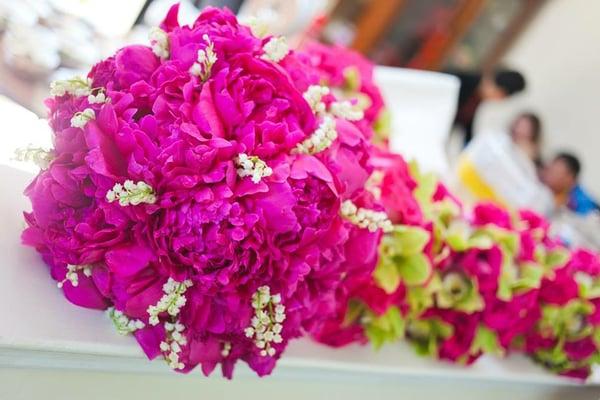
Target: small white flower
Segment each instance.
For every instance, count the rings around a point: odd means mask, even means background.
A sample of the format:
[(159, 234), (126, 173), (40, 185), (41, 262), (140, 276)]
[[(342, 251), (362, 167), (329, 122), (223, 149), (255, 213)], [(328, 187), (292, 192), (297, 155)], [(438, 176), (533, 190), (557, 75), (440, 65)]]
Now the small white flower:
[(113, 189), (108, 191), (106, 195), (107, 201), (112, 203), (117, 200), (119, 201), (119, 205), (123, 206), (134, 205), (138, 205), (142, 203), (152, 204), (156, 202), (156, 197), (151, 186), (141, 180), (136, 183), (130, 180), (126, 180), (123, 185), (118, 183), (113, 186)]
[(393, 225), (384, 211), (376, 211), (363, 208), (358, 208), (351, 200), (347, 200), (342, 203), (340, 210), (341, 216), (353, 224), (361, 228), (365, 228), (372, 232), (374, 232), (380, 229), (387, 233), (393, 231)]
[(150, 32), (149, 37), (153, 53), (161, 59), (165, 59), (169, 58), (169, 49), (168, 34), (164, 31), (158, 27), (154, 27)]
[(96, 95), (92, 94), (88, 95), (88, 102), (91, 104), (99, 104), (106, 103), (111, 98), (108, 98), (102, 90), (99, 90)]
[(322, 98), (330, 93), (329, 88), (325, 86), (315, 85), (311, 85), (303, 94), (304, 99), (306, 100), (315, 114), (324, 114), (326, 110), (326, 105), (322, 102)]
[(65, 80), (56, 80), (50, 83), (50, 94), (53, 96), (63, 96), (69, 94), (78, 97), (84, 96), (88, 96), (91, 92), (91, 86), (92, 82), (90, 78), (78, 76)]
[(129, 319), (122, 311), (116, 310), (112, 307), (107, 310), (107, 312), (109, 317), (112, 321), (118, 333), (122, 335), (126, 335), (134, 332), (139, 329), (144, 329), (145, 325), (141, 320), (137, 320)]
[(331, 117), (326, 115), (323, 119), (317, 130), (308, 138), (297, 145), (295, 151), (298, 153), (311, 154), (315, 154), (324, 150), (330, 146), (337, 138), (337, 134), (335, 120)]
[(84, 128), (85, 126), (90, 120), (95, 119), (95, 114), (94, 110), (90, 108), (86, 108), (84, 111), (75, 113), (71, 119), (71, 126), (77, 128)]
[(339, 118), (343, 118), (350, 121), (356, 121), (360, 120), (364, 118), (364, 113), (358, 106), (353, 104), (349, 101), (345, 100), (346, 101), (337, 101), (332, 103), (330, 107), (330, 111), (332, 115)]
[(53, 151), (46, 150), (42, 148), (31, 145), (24, 148), (20, 148), (15, 151), (15, 160), (23, 162), (32, 162), (37, 165), (41, 169), (46, 169), (54, 158), (54, 154)]
[[(79, 282), (79, 278), (78, 273), (80, 271), (84, 272), (83, 274), (88, 277), (91, 276), (91, 265), (75, 265), (67, 264), (67, 271), (63, 280), (57, 283), (57, 286), (61, 289), (68, 280), (72, 286), (77, 287)], [(89, 275), (83, 271), (89, 270)]]
[(217, 55), (214, 50), (214, 43), (212, 42), (207, 34), (203, 34), (203, 38), (206, 43), (206, 48), (198, 50), (197, 55), (197, 59), (195, 63), (190, 67), (189, 71), (191, 75), (199, 77), (204, 83), (210, 77), (212, 68), (218, 59)]
[(270, 13), (267, 11), (263, 12), (257, 16), (248, 16), (239, 18), (241, 24), (248, 26), (255, 37), (261, 38), (267, 35), (269, 31), (271, 23), (273, 22), (276, 17), (272, 11)]
[(253, 340), (256, 348), (261, 349), (259, 353), (262, 356), (273, 356), (276, 350), (272, 347), (272, 343), (281, 343), (283, 340), (281, 334), (283, 327), (281, 323), (285, 320), (285, 306), (281, 304), (281, 294), (271, 294), (269, 286), (260, 286), (252, 297), (252, 304), (255, 314), (251, 319), (251, 326), (247, 327), (244, 331), (245, 336)]
[(273, 170), (262, 160), (256, 156), (249, 156), (244, 153), (240, 153), (237, 157), (235, 161), (238, 167), (237, 170), (237, 174), (242, 178), (250, 176), (253, 183), (258, 183), (265, 177), (272, 176)]
[(286, 37), (272, 37), (263, 47), (264, 53), (262, 58), (273, 62), (278, 62), (285, 58), (289, 51), (289, 47), (285, 38)]

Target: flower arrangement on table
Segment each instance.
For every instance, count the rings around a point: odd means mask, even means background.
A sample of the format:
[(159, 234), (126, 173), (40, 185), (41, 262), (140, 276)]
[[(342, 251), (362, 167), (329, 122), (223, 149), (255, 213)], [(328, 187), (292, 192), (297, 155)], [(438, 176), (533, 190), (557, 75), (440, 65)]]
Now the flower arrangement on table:
[(282, 37), (265, 36), (261, 26), (243, 26), (227, 11), (207, 8), (191, 26), (178, 26), (176, 6), (171, 9), (161, 27), (152, 31), (150, 46), (128, 46), (93, 67), (87, 77), (54, 82), (48, 104), (55, 148), (48, 152), (28, 148), (21, 156), (38, 162), (42, 170), (26, 190), (32, 204), (22, 242), (38, 249), (68, 301), (81, 306), (105, 310), (120, 334), (133, 334), (149, 358), (162, 357), (172, 369), (187, 373), (199, 365), (206, 376), (220, 365), (224, 375), (231, 378), (236, 361), (243, 360), (261, 376), (270, 373), (291, 339), (306, 335), (336, 348), (352, 342), (371, 342), (375, 347), (402, 339), (410, 341), (419, 353), (468, 365), (485, 353), (502, 356), (512, 351), (523, 352), (557, 373), (585, 379), (593, 363), (600, 363), (600, 259), (586, 250), (570, 251), (549, 236), (547, 222), (527, 210), (512, 214), (492, 204), (481, 204), (468, 211), (434, 176), (420, 172), (416, 165), (369, 143), (385, 118), (382, 97), (373, 80), (373, 65), (350, 50), (310, 43), (301, 51), (291, 51)]
[(503, 356), (512, 351), (525, 353), (551, 370), (561, 374), (584, 379), (591, 373), (591, 366), (600, 361), (600, 257), (585, 250), (570, 251), (548, 235), (548, 225), (543, 218), (529, 211), (521, 211), (513, 215), (502, 208), (491, 204), (478, 204), (469, 212), (431, 175), (421, 174), (415, 165), (409, 168), (400, 156), (384, 155), (384, 163), (380, 154), (373, 157), (380, 177), (376, 193), (394, 225), (384, 235), (379, 246), (378, 262), (371, 279), (365, 279), (349, 294), (345, 307), (340, 307), (335, 323), (330, 323), (327, 330), (317, 332), (316, 339), (333, 346), (341, 346), (354, 341), (371, 343), (377, 348), (385, 343), (406, 339), (413, 345), (418, 353), (462, 364), (471, 364), (483, 354)]

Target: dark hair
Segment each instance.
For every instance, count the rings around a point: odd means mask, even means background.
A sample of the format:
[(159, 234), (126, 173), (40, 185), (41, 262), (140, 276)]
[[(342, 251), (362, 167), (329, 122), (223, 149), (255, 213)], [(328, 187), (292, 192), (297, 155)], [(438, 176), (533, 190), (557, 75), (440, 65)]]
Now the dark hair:
[(579, 176), (581, 169), (581, 164), (578, 158), (574, 155), (570, 153), (566, 152), (559, 152), (555, 157), (555, 161), (562, 161), (575, 178)]
[(524, 90), (526, 86), (526, 81), (522, 74), (516, 71), (512, 70), (500, 70), (495, 72), (494, 76), (494, 80), (495, 84), (499, 87), (509, 96)]
[(532, 141), (536, 144), (540, 144), (542, 137), (542, 123), (540, 117), (536, 114), (532, 112), (523, 112), (518, 115), (514, 120), (511, 126), (511, 130), (514, 125), (519, 119), (523, 118), (528, 119), (532, 126)]

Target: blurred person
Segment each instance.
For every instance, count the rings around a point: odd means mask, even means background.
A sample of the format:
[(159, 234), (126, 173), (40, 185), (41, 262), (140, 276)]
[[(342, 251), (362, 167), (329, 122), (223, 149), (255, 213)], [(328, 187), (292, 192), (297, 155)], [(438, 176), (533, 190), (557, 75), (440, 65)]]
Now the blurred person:
[(457, 114), (454, 123), (464, 129), (464, 142), (465, 146), (470, 142), (473, 137), (473, 124), (476, 113), (481, 103), (488, 100), (502, 100), (511, 96), (524, 90), (526, 86), (526, 81), (522, 74), (516, 71), (510, 70), (499, 70), (490, 74), (472, 73), (445, 71), (445, 72), (455, 76), (460, 80), (460, 88)]
[(509, 133), (513, 142), (532, 162), (540, 173), (543, 166), (541, 155), (542, 131), (542, 126), (541, 119), (535, 114), (531, 112), (523, 112), (516, 117), (510, 124)]
[(579, 215), (586, 215), (599, 210), (598, 204), (582, 187), (579, 182), (579, 176), (582, 168), (581, 163), (575, 155), (567, 152), (562, 152), (557, 154), (551, 162), (544, 168), (543, 175), (543, 181), (548, 187), (554, 195), (555, 204), (558, 209), (562, 208), (566, 208)]

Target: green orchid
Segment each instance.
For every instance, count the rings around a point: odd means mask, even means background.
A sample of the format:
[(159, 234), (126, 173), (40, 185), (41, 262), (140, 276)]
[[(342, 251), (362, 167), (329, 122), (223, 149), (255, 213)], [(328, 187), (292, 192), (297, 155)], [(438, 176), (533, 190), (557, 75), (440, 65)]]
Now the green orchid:
[(485, 326), (480, 324), (477, 329), (476, 334), (470, 349), (470, 354), (475, 355), (481, 352), (488, 354), (491, 354), (499, 356), (504, 356), (504, 349), (500, 345), (497, 334)]
[(423, 251), (430, 238), (428, 232), (420, 227), (406, 226), (395, 226), (393, 231), (383, 237), (379, 250), (380, 255), (378, 264), (374, 272), (374, 278), (378, 285), (388, 293), (393, 293), (398, 287), (401, 281), (408, 285), (420, 285), (426, 282), (430, 275), (432, 267), (429, 260)]
[(574, 299), (564, 305), (545, 305), (542, 309), (542, 316), (538, 328), (542, 336), (564, 338), (570, 340), (575, 340), (580, 339), (593, 333), (593, 327), (586, 322), (587, 315), (593, 312), (594, 308), (593, 304), (581, 299)]
[(451, 309), (467, 313), (471, 313), (482, 310), (485, 306), (484, 300), (479, 293), (476, 281), (471, 279), (461, 272), (457, 271), (452, 271), (447, 273), (442, 277), (441, 282), (440, 289), (435, 293), (436, 297), (436, 304), (439, 308), (446, 309)]
[(378, 350), (385, 342), (393, 342), (403, 338), (404, 337), (406, 321), (397, 307), (391, 306), (385, 314), (379, 316), (372, 312), (368, 311), (363, 318), (363, 322), (366, 334), (373, 346)]
[(579, 293), (581, 298), (588, 299), (592, 299), (600, 297), (600, 279), (591, 276), (583, 272), (577, 272), (574, 277), (577, 282), (579, 286)]
[(452, 325), (437, 318), (430, 318), (428, 319), (412, 319), (407, 322), (406, 329), (406, 334), (415, 348), (417, 354), (421, 355), (436, 356), (437, 358), (439, 342), (452, 336), (454, 330)]

